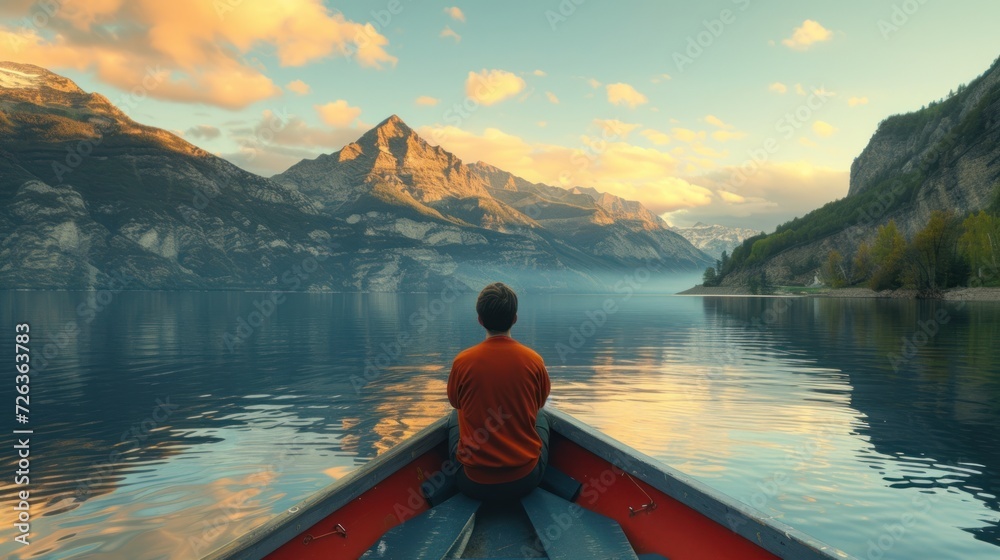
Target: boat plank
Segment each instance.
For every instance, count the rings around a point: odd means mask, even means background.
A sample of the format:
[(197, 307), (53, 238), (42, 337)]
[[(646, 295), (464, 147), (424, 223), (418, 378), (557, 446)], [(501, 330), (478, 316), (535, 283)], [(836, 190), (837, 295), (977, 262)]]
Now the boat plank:
[(542, 489), (536, 489), (521, 500), (548, 557), (553, 560), (581, 560), (589, 558), (607, 560), (637, 560), (637, 556), (620, 526), (615, 520), (573, 504)]
[(361, 556), (361, 560), (411, 560), (417, 558), (429, 560), (442, 560), (460, 554), (471, 534), (477, 511), (480, 505), (479, 501), (458, 494), (420, 515), (389, 530)]

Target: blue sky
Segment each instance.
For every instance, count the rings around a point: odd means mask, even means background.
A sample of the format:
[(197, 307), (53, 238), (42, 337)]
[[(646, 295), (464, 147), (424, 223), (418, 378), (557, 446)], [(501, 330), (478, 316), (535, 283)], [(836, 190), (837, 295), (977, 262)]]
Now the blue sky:
[(850, 166), (885, 116), (915, 110), (984, 72), (1000, 53), (1000, 2), (920, 0), (823, 3), (801, 0), (632, 1), (415, 2), (411, 0), (338, 3), (315, 0), (177, 0), (167, 3), (150, 0), (64, 0), (47, 9), (45, 2), (11, 0), (0, 7), (0, 59), (35, 63), (71, 78), (86, 90), (104, 94), (138, 121), (171, 130), (251, 171), (271, 176), (303, 158), (333, 152), (391, 114), (397, 114), (426, 138), (469, 161), (483, 160), (532, 180), (567, 186), (582, 185), (640, 200), (675, 224), (687, 225), (697, 220), (766, 229), (847, 193)]

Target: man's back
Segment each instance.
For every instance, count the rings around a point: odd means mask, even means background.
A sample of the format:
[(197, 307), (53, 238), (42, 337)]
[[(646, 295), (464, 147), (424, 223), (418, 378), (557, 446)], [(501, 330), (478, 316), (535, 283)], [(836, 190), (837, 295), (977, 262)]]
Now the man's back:
[(457, 456), (470, 480), (488, 484), (507, 482), (523, 477), (535, 467), (542, 449), (542, 441), (535, 429), (536, 419), (550, 392), (550, 381), (542, 359), (536, 352), (507, 336), (490, 336), (485, 341), (462, 352), (455, 358), (448, 384), (448, 399), (458, 411), (462, 435)]

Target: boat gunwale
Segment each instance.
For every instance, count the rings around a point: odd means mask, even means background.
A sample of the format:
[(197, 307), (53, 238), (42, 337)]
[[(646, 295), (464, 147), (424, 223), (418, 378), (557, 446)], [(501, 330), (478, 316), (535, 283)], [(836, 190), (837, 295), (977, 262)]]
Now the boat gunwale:
[[(738, 500), (699, 481), (603, 433), (568, 414), (550, 407), (545, 407), (552, 431), (704, 516), (783, 559), (790, 560), (857, 560), (857, 558), (791, 527)], [(343, 478), (332, 483), (206, 556), (202, 560), (258, 560), (266, 556), (384, 480), (398, 470), (446, 441), (446, 415)]]
[(443, 417), (382, 454), (377, 456), (343, 478), (335, 481), (301, 500), (293, 506), (269, 519), (264, 523), (210, 553), (202, 560), (258, 560), (273, 552), (300, 534), (386, 479), (398, 470), (445, 441), (447, 417)]
[(789, 526), (757, 509), (703, 483), (607, 435), (564, 412), (546, 407), (552, 431), (557, 433), (586, 450), (611, 463), (615, 467), (648, 484), (652, 487), (770, 552), (786, 560), (812, 560), (817, 559), (858, 560), (857, 558)]

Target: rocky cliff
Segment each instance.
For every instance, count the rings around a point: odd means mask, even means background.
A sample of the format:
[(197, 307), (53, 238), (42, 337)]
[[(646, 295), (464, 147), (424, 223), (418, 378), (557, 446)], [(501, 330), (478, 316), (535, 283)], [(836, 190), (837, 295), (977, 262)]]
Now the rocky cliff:
[[(847, 256), (852, 255), (861, 241), (873, 241), (878, 227), (893, 219), (908, 238), (925, 226), (934, 210), (949, 210), (960, 216), (989, 207), (1000, 195), (1000, 62), (999, 58), (987, 72), (946, 99), (935, 102), (917, 112), (889, 117), (881, 123), (868, 145), (853, 163), (848, 196), (780, 227), (777, 233), (811, 230), (825, 232), (794, 243), (760, 262), (736, 270), (723, 281), (726, 286), (744, 283), (749, 275), (758, 275), (762, 267), (773, 282), (807, 283), (813, 279), (822, 258), (834, 249)], [(832, 221), (835, 215), (837, 227), (819, 226)], [(764, 243), (777, 237), (772, 234)]]

